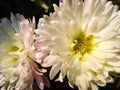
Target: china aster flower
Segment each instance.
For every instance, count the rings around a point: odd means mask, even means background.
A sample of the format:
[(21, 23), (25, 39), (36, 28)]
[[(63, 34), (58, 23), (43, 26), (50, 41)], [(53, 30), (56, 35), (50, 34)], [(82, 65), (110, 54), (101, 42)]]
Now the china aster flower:
[(44, 47), (46, 47), (45, 45), (34, 40), (35, 36), (34, 34), (35, 26), (35, 21), (34, 17), (32, 21), (24, 18), (22, 15), (16, 14), (16, 16), (15, 17), (12, 13), (11, 15), (11, 21), (10, 21), (6, 18), (1, 19), (0, 30), (0, 84), (1, 90), (32, 90), (32, 85), (35, 78), (36, 82), (41, 90), (44, 88), (44, 85), (49, 86), (49, 83), (45, 76), (42, 74), (47, 71), (46, 70), (41, 68), (40, 64), (43, 60), (49, 53), (49, 51)]
[(107, 83), (111, 83), (114, 81), (110, 73), (114, 72), (115, 73), (120, 73), (120, 19), (120, 11), (118, 11), (118, 7), (114, 5), (113, 5), (111, 1), (106, 2), (103, 0), (61, 0), (59, 7), (56, 5), (54, 5), (55, 12), (51, 13), (50, 16), (44, 16), (44, 17), (40, 19), (41, 27), (41, 29), (35, 31), (39, 36), (40, 39), (39, 42), (43, 42), (47, 44), (50, 50), (50, 56), (46, 57), (43, 63), (43, 66), (46, 67), (52, 66), (50, 73), (50, 79), (53, 79), (56, 75), (58, 72), (59, 74), (58, 80), (62, 82), (65, 76), (67, 76), (68, 82), (71, 87), (77, 86), (79, 90), (86, 90), (90, 88), (92, 88), (89, 90), (98, 90), (98, 86), (106, 86)]

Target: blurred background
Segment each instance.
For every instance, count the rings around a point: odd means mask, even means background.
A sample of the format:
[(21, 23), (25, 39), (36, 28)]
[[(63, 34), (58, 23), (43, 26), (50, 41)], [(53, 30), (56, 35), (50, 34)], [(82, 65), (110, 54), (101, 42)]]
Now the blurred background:
[[(53, 3), (57, 4), (58, 6), (59, 4), (59, 0), (0, 0), (0, 18), (4, 18), (5, 17), (10, 18), (10, 13), (12, 12), (14, 14), (19, 13), (23, 15), (24, 15), (25, 18), (32, 18), (34, 15), (36, 19), (36, 22), (38, 22), (39, 18), (43, 17), (44, 13), (45, 14), (49, 15), (49, 13), (54, 11), (53, 8)], [(63, 83), (57, 82), (53, 81), (55, 80), (50, 80), (51, 87), (49, 88), (45, 87), (45, 90), (78, 90), (78, 88), (76, 87), (73, 89), (68, 86), (67, 80), (66, 77)], [(115, 77), (114, 76), (115, 82), (111, 84), (107, 84), (106, 87), (99, 87), (100, 90), (120, 90), (120, 80), (119, 75), (117, 78)], [(120, 0), (110, 0), (114, 3), (113, 4), (120, 6)], [(34, 84), (34, 90), (39, 90), (39, 89), (36, 84), (35, 82)], [(48, 77), (48, 74), (45, 75)]]

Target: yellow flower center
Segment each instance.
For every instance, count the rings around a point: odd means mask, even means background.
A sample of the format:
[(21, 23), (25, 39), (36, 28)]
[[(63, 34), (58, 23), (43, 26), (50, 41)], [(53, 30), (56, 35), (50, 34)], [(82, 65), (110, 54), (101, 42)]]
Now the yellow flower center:
[(11, 63), (15, 63), (16, 62), (18, 58), (14, 56), (10, 55), (9, 56), (9, 52), (22, 52), (23, 51), (23, 47), (20, 48), (17, 46), (12, 42), (7, 42), (3, 43), (0, 47), (0, 50), (4, 51), (2, 53), (3, 57), (6, 56), (11, 57), (9, 59)]
[(85, 54), (89, 54), (93, 51), (94, 47), (94, 36), (92, 35), (87, 35), (83, 32), (82, 31), (76, 35), (75, 36), (73, 39), (73, 41), (71, 47), (71, 48), (75, 55), (76, 54), (80, 54), (80, 57), (84, 57)]

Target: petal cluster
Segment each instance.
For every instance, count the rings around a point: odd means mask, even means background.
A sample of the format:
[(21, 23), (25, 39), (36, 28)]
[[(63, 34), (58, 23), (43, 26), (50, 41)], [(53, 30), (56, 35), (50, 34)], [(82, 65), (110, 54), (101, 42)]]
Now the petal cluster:
[[(35, 38), (36, 37), (34, 33), (35, 27), (35, 21), (34, 17), (32, 21), (24, 18), (22, 15), (16, 14), (16, 16), (15, 17), (12, 13), (11, 16), (11, 20), (9, 20), (6, 18), (1, 19), (0, 28), (0, 84), (1, 90), (32, 90), (32, 86), (34, 81), (34, 78), (40, 89), (42, 89), (44, 88), (44, 84), (49, 87), (49, 83), (45, 76), (42, 74), (46, 72), (46, 70), (41, 68), (41, 63), (45, 57), (49, 54), (49, 51), (45, 48), (46, 46), (36, 41)], [(39, 45), (39, 49), (38, 47)]]
[(97, 86), (105, 86), (107, 82), (108, 83), (114, 82), (113, 81), (113, 77), (109, 74), (112, 72), (116, 73), (120, 73), (120, 54), (119, 56), (120, 50), (120, 23), (120, 11), (118, 11), (118, 7), (113, 5), (111, 1), (106, 2), (103, 0), (61, 0), (60, 5), (61, 6), (54, 5), (55, 12), (51, 13), (50, 16), (43, 16), (45, 17), (40, 19), (41, 28), (35, 31), (35, 33), (40, 36), (39, 37), (38, 42), (47, 44), (49, 49), (50, 49), (50, 56), (46, 57), (42, 65), (46, 67), (52, 66), (50, 73), (50, 78), (53, 79), (59, 71), (59, 76), (57, 80), (61, 81), (62, 82), (64, 77), (67, 76), (69, 84), (73, 88), (75, 84), (79, 89), (80, 90), (86, 90), (91, 87), (91, 90), (98, 90)]

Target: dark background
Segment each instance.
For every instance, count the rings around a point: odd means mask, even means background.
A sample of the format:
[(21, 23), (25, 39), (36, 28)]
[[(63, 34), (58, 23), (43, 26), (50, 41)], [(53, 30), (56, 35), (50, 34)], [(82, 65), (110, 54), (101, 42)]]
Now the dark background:
[[(49, 12), (53, 12), (53, 8), (52, 4), (55, 3), (58, 5), (59, 1), (58, 3), (58, 0), (43, 0), (43, 4), (44, 2), (49, 8), (47, 13), (44, 8), (41, 5), (39, 1), (40, 0), (37, 0), (33, 2), (29, 0), (0, 0), (0, 18), (4, 18), (5, 17), (10, 18), (10, 13), (12, 12), (14, 14), (19, 13), (23, 15), (24, 15), (25, 18), (32, 18), (34, 15), (36, 19), (36, 23), (40, 17), (41, 18), (44, 14), (50, 15), (49, 14)], [(50, 80), (51, 87), (49, 88), (45, 87), (45, 90), (78, 90), (76, 86), (74, 89), (73, 89), (68, 86), (67, 80), (66, 77), (63, 83), (57, 82), (53, 81), (55, 80)], [(116, 81), (114, 82), (116, 83), (109, 84), (108, 83), (106, 87), (99, 87), (100, 90), (120, 90), (120, 88), (115, 88), (118, 87), (119, 87), (120, 83), (120, 79), (118, 77)], [(115, 4), (118, 4), (119, 5), (120, 0), (113, 0), (114, 5)], [(36, 84), (34, 84), (34, 90), (39, 90)]]

